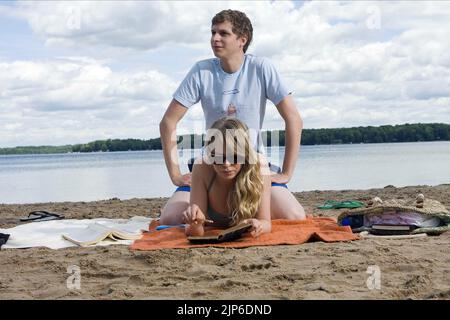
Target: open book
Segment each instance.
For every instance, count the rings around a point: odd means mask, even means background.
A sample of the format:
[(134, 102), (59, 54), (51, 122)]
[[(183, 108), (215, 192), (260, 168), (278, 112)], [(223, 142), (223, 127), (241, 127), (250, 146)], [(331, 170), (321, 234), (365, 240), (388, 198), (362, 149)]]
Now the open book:
[(247, 232), (253, 225), (247, 223), (243, 223), (236, 226), (231, 227), (221, 231), (217, 234), (210, 234), (206, 233), (205, 235), (201, 236), (189, 236), (188, 239), (190, 242), (197, 243), (218, 243), (222, 242), (235, 240), (241, 237), (243, 233)]
[(98, 223), (94, 223), (81, 230), (73, 231), (69, 234), (62, 234), (63, 238), (76, 244), (83, 247), (95, 244), (103, 240), (109, 239), (114, 240), (133, 240), (140, 239), (142, 235), (141, 231), (136, 232), (136, 231), (127, 230), (126, 228), (115, 228), (107, 227)]

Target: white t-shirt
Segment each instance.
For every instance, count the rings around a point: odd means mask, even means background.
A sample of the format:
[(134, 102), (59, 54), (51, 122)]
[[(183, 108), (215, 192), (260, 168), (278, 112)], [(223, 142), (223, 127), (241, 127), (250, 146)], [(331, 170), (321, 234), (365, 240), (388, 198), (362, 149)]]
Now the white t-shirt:
[(239, 70), (231, 74), (224, 71), (221, 66), (219, 58), (215, 58), (199, 61), (194, 65), (173, 95), (173, 98), (187, 108), (192, 106), (200, 101), (205, 115), (206, 126), (208, 130), (216, 120), (225, 116), (235, 116), (249, 127), (251, 141), (257, 151), (264, 153), (264, 149), (261, 136), (261, 130), (265, 114), (267, 98), (276, 105), (291, 93), (285, 86), (272, 63), (267, 59), (244, 54), (244, 61)]

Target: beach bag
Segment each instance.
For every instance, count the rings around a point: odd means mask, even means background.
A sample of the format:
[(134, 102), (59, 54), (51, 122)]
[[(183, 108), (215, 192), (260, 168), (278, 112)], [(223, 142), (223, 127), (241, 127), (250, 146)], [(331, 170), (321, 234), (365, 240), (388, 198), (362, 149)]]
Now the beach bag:
[(369, 201), (365, 207), (347, 210), (341, 213), (338, 217), (338, 224), (342, 226), (347, 225), (351, 227), (353, 232), (360, 232), (365, 231), (376, 234), (418, 234), (425, 233), (429, 235), (438, 235), (450, 230), (450, 213), (443, 204), (436, 200), (425, 198), (424, 194), (418, 194), (415, 199), (392, 199), (384, 201), (376, 197)]

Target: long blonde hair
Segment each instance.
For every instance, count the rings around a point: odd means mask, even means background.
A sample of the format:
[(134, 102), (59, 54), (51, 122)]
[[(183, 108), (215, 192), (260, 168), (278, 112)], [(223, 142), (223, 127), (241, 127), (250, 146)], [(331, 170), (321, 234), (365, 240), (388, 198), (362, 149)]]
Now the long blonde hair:
[(231, 212), (232, 224), (236, 225), (242, 220), (255, 217), (260, 204), (263, 188), (263, 179), (261, 173), (261, 165), (256, 152), (250, 142), (248, 127), (244, 123), (237, 119), (232, 117), (225, 117), (217, 120), (208, 131), (205, 146), (209, 155), (217, 146), (218, 139), (220, 147), (226, 146), (226, 153), (233, 152), (234, 159), (241, 163), (241, 168), (236, 177), (232, 189), (228, 192), (227, 205)]

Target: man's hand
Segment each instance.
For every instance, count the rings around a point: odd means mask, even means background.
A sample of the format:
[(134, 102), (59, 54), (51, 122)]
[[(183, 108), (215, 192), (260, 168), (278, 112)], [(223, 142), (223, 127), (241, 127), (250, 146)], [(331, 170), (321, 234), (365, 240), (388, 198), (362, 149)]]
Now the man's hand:
[(191, 178), (192, 174), (191, 173), (187, 173), (189, 174), (180, 175), (173, 178), (172, 181), (176, 186), (191, 186)]
[(288, 183), (290, 179), (288, 175), (283, 173), (275, 173), (271, 175), (271, 182), (279, 183), (284, 184)]

